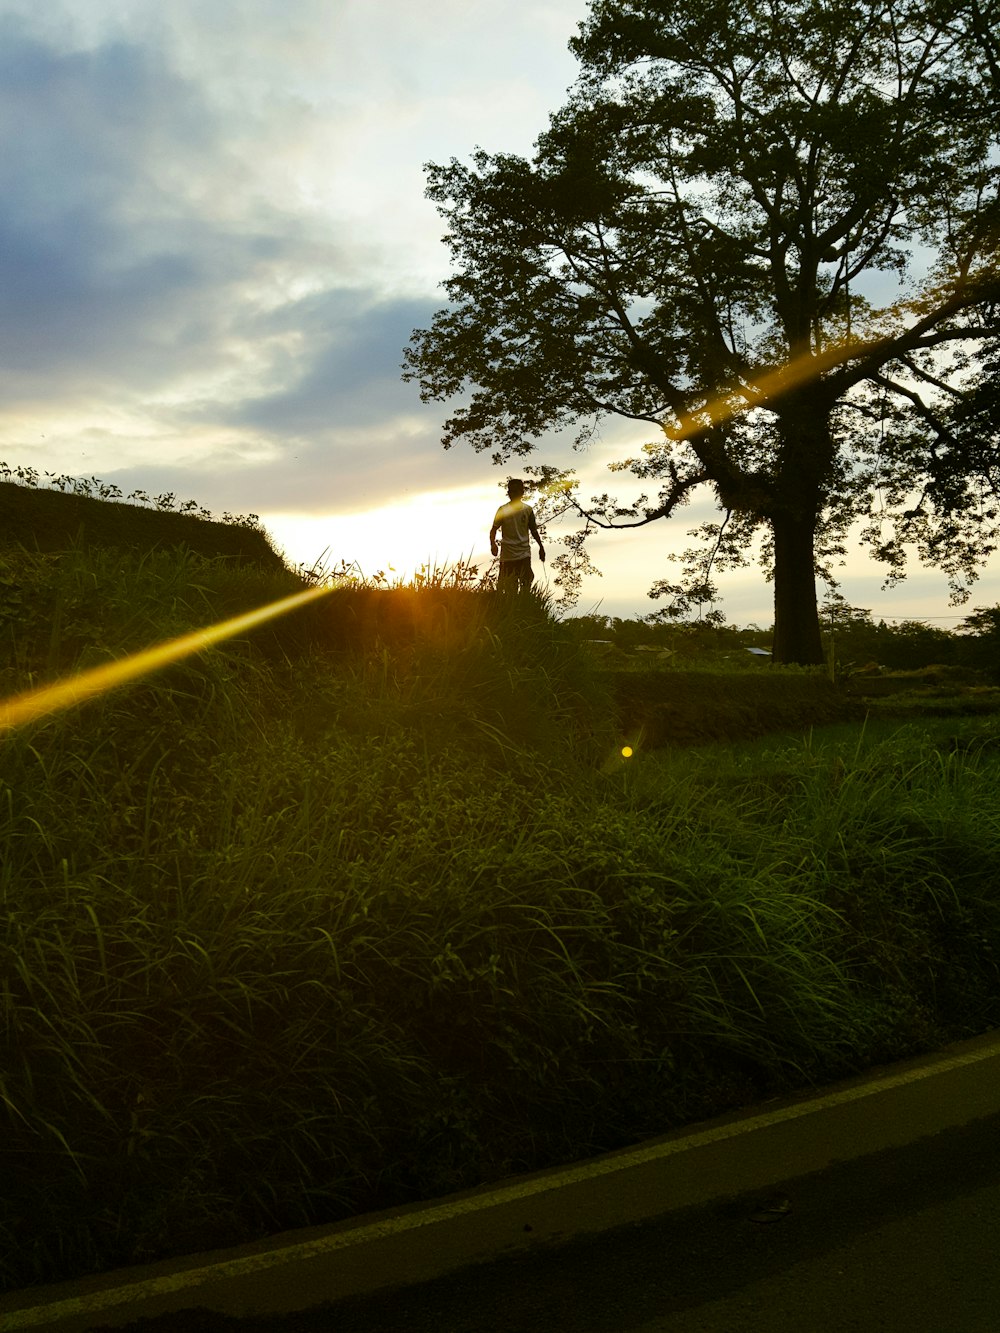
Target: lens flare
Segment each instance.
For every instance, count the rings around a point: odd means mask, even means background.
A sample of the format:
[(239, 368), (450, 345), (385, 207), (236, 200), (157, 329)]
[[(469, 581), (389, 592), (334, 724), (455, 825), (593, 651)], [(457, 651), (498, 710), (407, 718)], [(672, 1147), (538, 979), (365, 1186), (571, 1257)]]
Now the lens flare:
[(251, 611), (140, 651), (123, 659), (78, 673), (64, 680), (23, 692), (0, 702), (0, 733), (81, 703), (137, 678), (196, 653), (221, 641), (273, 619), (328, 594), (331, 589), (322, 587), (308, 589)]
[[(683, 441), (697, 434), (707, 426), (721, 424), (747, 410), (768, 405), (769, 401), (819, 377), (824, 371), (837, 369), (877, 346), (875, 342), (834, 343), (819, 351), (809, 350), (775, 369), (762, 373), (744, 385), (708, 401), (701, 407), (681, 417), (677, 426), (663, 426), (664, 433), (671, 442)], [(653, 453), (664, 446), (658, 443), (643, 446), (646, 452)]]

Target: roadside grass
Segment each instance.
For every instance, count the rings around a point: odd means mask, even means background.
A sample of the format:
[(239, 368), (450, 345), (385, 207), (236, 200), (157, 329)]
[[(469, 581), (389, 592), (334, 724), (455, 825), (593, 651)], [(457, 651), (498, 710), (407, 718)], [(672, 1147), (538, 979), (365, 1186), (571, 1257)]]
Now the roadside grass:
[[(996, 806), (1000, 732), (984, 719), (845, 727), (736, 744), (653, 750), (636, 731), (627, 760), (614, 694), (538, 600), (500, 598), (440, 581), (420, 590), (346, 587), (244, 642), (223, 645), (88, 705), (4, 735), (0, 752), (0, 1115), (4, 1120), (0, 1274), (9, 1288), (241, 1241), (435, 1195), (630, 1143), (777, 1092), (817, 1083), (1000, 1024), (1000, 818)], [(95, 567), (92, 606), (82, 552), (54, 579), (46, 562), (6, 568), (31, 604), (22, 635), (11, 616), (7, 680), (22, 684), (124, 646), (136, 647), (293, 590), (286, 581), (185, 556)], [(63, 600), (62, 630), (46, 639), (46, 596)]]
[(633, 797), (647, 810), (674, 807), (678, 788), (698, 804), (697, 836), (714, 846), (740, 850), (744, 886), (756, 872), (771, 880), (775, 899), (808, 898), (836, 915), (837, 963), (845, 969), (856, 1008), (849, 1040), (866, 1064), (893, 1059), (1000, 1023), (1000, 889), (993, 864), (1000, 838), (1000, 813), (995, 798), (1000, 772), (1000, 728), (995, 721), (934, 719), (916, 723), (879, 721), (862, 727), (841, 725), (799, 737), (770, 737), (750, 744), (653, 755), (633, 785)]

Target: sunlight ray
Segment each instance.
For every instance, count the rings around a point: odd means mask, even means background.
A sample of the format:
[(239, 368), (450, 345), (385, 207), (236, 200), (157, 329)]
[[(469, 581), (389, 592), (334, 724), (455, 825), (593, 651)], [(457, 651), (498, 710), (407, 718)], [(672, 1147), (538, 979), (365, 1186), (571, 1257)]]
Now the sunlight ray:
[(125, 658), (77, 673), (65, 679), (25, 691), (0, 701), (0, 733), (84, 702), (130, 681), (148, 674), (329, 594), (330, 587), (313, 587), (253, 610), (139, 651)]

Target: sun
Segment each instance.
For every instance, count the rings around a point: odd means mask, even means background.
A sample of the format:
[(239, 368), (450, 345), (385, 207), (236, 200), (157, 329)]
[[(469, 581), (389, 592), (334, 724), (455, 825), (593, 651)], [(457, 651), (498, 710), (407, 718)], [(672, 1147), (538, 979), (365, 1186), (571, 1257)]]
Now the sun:
[(391, 583), (410, 582), (422, 569), (440, 569), (471, 560), (484, 573), (489, 564), (488, 535), (490, 524), (499, 502), (495, 488), (479, 487), (453, 491), (431, 492), (362, 512), (321, 515), (261, 513), (261, 522), (290, 565), (312, 568), (319, 562), (328, 570), (342, 565), (355, 566), (369, 580), (381, 574)]

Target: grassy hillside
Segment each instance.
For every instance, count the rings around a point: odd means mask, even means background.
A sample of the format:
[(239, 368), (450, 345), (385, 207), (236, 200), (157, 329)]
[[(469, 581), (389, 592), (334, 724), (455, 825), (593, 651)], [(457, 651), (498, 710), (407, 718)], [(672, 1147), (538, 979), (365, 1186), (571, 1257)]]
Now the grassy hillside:
[[(643, 723), (625, 729), (614, 684), (539, 602), (438, 584), (420, 589), (335, 588), (326, 599), (94, 701), (0, 735), (0, 1276), (13, 1287), (243, 1240), (422, 1198), (632, 1142), (787, 1089), (807, 1086), (1000, 1024), (999, 732), (991, 720), (853, 725), (737, 744), (646, 745)], [(6, 694), (284, 596), (302, 584), (292, 572), (180, 550), (77, 547), (49, 553), (25, 545), (0, 552), (2, 681)]]
[(0, 480), (0, 551), (21, 548), (30, 552), (54, 553), (74, 547), (113, 549), (140, 554), (182, 547), (209, 558), (220, 557), (241, 563), (254, 563), (275, 570), (283, 563), (260, 528), (247, 519), (221, 523), (195, 514), (50, 489), (33, 487)]

